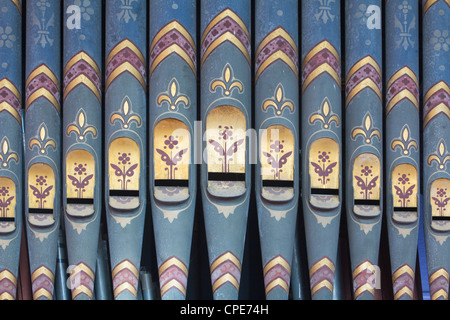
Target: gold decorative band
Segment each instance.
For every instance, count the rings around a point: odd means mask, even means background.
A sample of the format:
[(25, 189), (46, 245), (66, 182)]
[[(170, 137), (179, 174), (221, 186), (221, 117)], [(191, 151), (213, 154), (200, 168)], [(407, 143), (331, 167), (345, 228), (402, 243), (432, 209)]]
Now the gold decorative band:
[(188, 270), (185, 264), (180, 260), (175, 257), (172, 257), (164, 262), (159, 268), (158, 270), (160, 275), (170, 267), (172, 266), (176, 266), (186, 275), (188, 274)]
[(388, 82), (386, 86), (386, 88), (390, 88), (394, 82), (398, 80), (400, 78), (405, 75), (408, 75), (414, 82), (417, 87), (419, 87), (419, 83), (416, 75), (415, 74), (409, 67), (405, 66), (397, 71), (394, 75), (392, 75)]
[(340, 64), (340, 58), (339, 54), (336, 49), (331, 43), (326, 40), (324, 40), (318, 44), (308, 53), (304, 59), (302, 67), (303, 70), (306, 65), (316, 54), (325, 49), (327, 49), (336, 59)]
[(214, 292), (221, 286), (227, 282), (231, 283), (236, 289), (237, 290), (239, 290), (239, 283), (237, 279), (231, 274), (230, 273), (226, 273), (219, 277), (214, 283), (212, 287), (213, 292)]
[(276, 278), (267, 285), (265, 289), (265, 293), (266, 295), (272, 290), (276, 287), (279, 286), (287, 293), (289, 293), (289, 286), (284, 279), (280, 278)]
[(188, 31), (176, 20), (169, 23), (160, 30), (154, 37), (151, 44), (150, 48), (150, 52), (151, 52), (158, 41), (171, 30), (176, 30), (182, 34), (190, 44), (194, 50), (196, 47), (196, 45), (194, 40)]
[(125, 282), (121, 284), (114, 289), (114, 297), (116, 297), (123, 292), (127, 290), (128, 290), (132, 295), (137, 296), (137, 291), (135, 287), (130, 283), (129, 282)]
[(38, 268), (31, 274), (31, 282), (34, 282), (39, 276), (44, 275), (48, 277), (53, 283), (54, 280), (54, 276), (52, 272), (47, 268), (44, 266), (42, 266)]
[(352, 275), (353, 280), (363, 271), (367, 270), (367, 269), (372, 272), (376, 271), (375, 270), (374, 265), (369, 261), (365, 261), (359, 265), (353, 270)]
[(328, 63), (324, 63), (318, 67), (311, 72), (305, 80), (302, 86), (303, 90), (303, 91), (308, 87), (310, 83), (320, 75), (324, 73), (328, 73), (334, 80), (338, 85), (340, 88), (341, 86), (341, 81), (340, 76)]
[(93, 293), (91, 289), (84, 285), (81, 285), (77, 287), (72, 292), (72, 297), (73, 299), (79, 295), (81, 294), (85, 294), (87, 296), (91, 299), (93, 299)]
[(206, 36), (213, 27), (224, 18), (229, 17), (235, 21), (240, 27), (246, 35), (248, 39), (250, 39), (250, 35), (248, 30), (245, 24), (239, 16), (231, 10), (227, 8), (217, 15), (208, 25), (205, 29), (202, 36), (201, 41), (201, 43), (203, 43)]
[(427, 92), (424, 97), (424, 102), (427, 102), (430, 98), (432, 96), (437, 92), (440, 90), (445, 90), (450, 96), (450, 88), (444, 81), (440, 81), (429, 89)]
[(50, 91), (45, 88), (40, 88), (31, 94), (28, 98), (26, 102), (25, 110), (27, 110), (30, 106), (32, 104), (37, 100), (40, 98), (45, 98), (54, 106), (58, 113), (60, 113), (60, 108), (58, 100), (56, 99)]
[(112, 278), (113, 278), (120, 272), (124, 269), (127, 269), (132, 272), (135, 277), (138, 278), (139, 278), (139, 273), (136, 267), (128, 260), (125, 260), (115, 266), (112, 271)]
[(42, 73), (49, 77), (52, 82), (59, 88), (60, 86), (59, 82), (57, 78), (53, 72), (45, 65), (41, 65), (35, 69), (31, 72), (27, 78), (26, 85), (24, 86), (28, 87), (28, 86), (32, 80)]
[(323, 288), (325, 288), (329, 290), (331, 292), (333, 292), (333, 285), (329, 280), (325, 279), (315, 285), (311, 290), (311, 295), (313, 295), (317, 293), (317, 292)]
[(101, 73), (99, 68), (97, 64), (86, 52), (82, 51), (81, 51), (70, 59), (67, 63), (64, 69), (64, 76), (65, 76), (72, 66), (76, 64), (78, 62), (82, 60), (89, 64), (94, 70), (97, 74), (99, 77)]
[(21, 4), (19, 0), (11, 0), (11, 1), (17, 8), (20, 14), (22, 14), (22, 8)]
[(264, 70), (274, 62), (278, 60), (280, 60), (287, 64), (297, 77), (298, 77), (298, 71), (296, 66), (294, 63), (287, 54), (280, 50), (279, 50), (266, 59), (259, 67), (256, 74), (256, 79), (258, 79), (260, 75), (264, 72)]
[(219, 265), (228, 260), (232, 262), (239, 270), (240, 272), (241, 268), (241, 264), (239, 260), (235, 255), (230, 252), (227, 252), (216, 259), (210, 267), (210, 271), (213, 272)]
[(399, 268), (393, 273), (392, 277), (392, 281), (394, 282), (402, 275), (406, 273), (413, 279), (415, 278), (415, 275), (413, 269), (408, 265), (403, 265), (403, 266)]
[(134, 43), (127, 39), (126, 39), (116, 45), (109, 53), (106, 61), (106, 65), (108, 65), (111, 60), (122, 50), (126, 48), (128, 48), (133, 52), (134, 52), (144, 66), (146, 63), (145, 59), (141, 52)]
[(8, 279), (15, 287), (17, 284), (17, 280), (15, 276), (10, 271), (5, 269), (6, 270), (1, 271), (0, 274), (0, 281), (2, 281), (4, 279)]
[(329, 258), (325, 257), (317, 262), (311, 267), (309, 272), (310, 276), (310, 277), (318, 270), (322, 267), (325, 266), (329, 268), (334, 274), (335, 270), (335, 266), (331, 260)]
[(173, 53), (175, 53), (187, 63), (195, 75), (197, 73), (195, 64), (185, 51), (177, 44), (172, 44), (172, 45), (162, 51), (152, 63), (150, 67), (150, 74), (154, 73), (153, 72), (160, 63), (166, 58)]
[(64, 89), (63, 99), (66, 99), (67, 95), (76, 87), (80, 84), (84, 84), (87, 87), (92, 91), (99, 101), (101, 101), (101, 94), (97, 87), (95, 85), (88, 77), (83, 74), (81, 74), (72, 80)]
[(21, 94), (15, 85), (10, 81), (6, 78), (2, 78), (4, 79), (0, 80), (0, 89), (5, 88), (12, 92), (16, 98), (17, 98), (20, 103), (22, 102), (22, 98)]
[(128, 72), (134, 76), (145, 90), (146, 87), (145, 82), (145, 80), (141, 74), (132, 64), (128, 62), (125, 62), (122, 64), (113, 71), (109, 76), (106, 81), (106, 86), (105, 84), (106, 90), (107, 90), (113, 81), (118, 77), (125, 72)]
[(277, 265), (279, 265), (286, 269), (288, 273), (291, 273), (291, 269), (289, 264), (283, 257), (279, 256), (277, 256), (267, 263), (263, 271), (264, 275), (272, 268)]
[(406, 294), (407, 295), (411, 298), (413, 298), (413, 292), (409, 287), (405, 286), (404, 287), (396, 292), (394, 296), (394, 300), (398, 300), (401, 297)]
[[(430, 8), (432, 6), (440, 1), (441, 0), (426, 0), (423, 6), (423, 15), (427, 14), (426, 13)], [(449, 6), (450, 6), (450, 0), (442, 0)]]
[(164, 296), (170, 289), (175, 288), (179, 290), (185, 297), (186, 295), (186, 290), (184, 286), (178, 281), (175, 279), (173, 279), (168, 282), (160, 289), (161, 295), (162, 296)]
[(17, 120), (20, 125), (22, 124), (21, 116), (20, 115), (15, 108), (8, 103), (4, 101), (5, 102), (0, 103), (0, 113), (3, 111), (5, 111), (9, 113)]
[(229, 32), (225, 32), (224, 34), (220, 36), (216, 39), (209, 45), (207, 50), (204, 53), (201, 60), (201, 65), (202, 67), (206, 59), (211, 53), (213, 51), (219, 46), (225, 42), (227, 41), (233, 44), (245, 57), (248, 63), (250, 64), (251, 62), (250, 54), (247, 49), (244, 45), (233, 33)]
[(386, 113), (388, 114), (392, 109), (392, 108), (405, 98), (409, 100), (413, 103), (417, 110), (419, 110), (419, 102), (415, 96), (407, 89), (403, 89), (403, 90), (396, 94), (388, 103), (386, 109)]
[(348, 105), (353, 98), (363, 90), (367, 88), (369, 88), (373, 90), (381, 101), (382, 99), (382, 93), (381, 91), (375, 82), (370, 78), (366, 78), (355, 86), (350, 92), (347, 96), (346, 102), (346, 106), (349, 106)]

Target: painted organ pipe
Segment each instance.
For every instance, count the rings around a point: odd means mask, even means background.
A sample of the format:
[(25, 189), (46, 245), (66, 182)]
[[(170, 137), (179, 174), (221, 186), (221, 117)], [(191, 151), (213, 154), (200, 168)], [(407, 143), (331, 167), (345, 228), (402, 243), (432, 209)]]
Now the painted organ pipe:
[(104, 167), (105, 171), (104, 190), (113, 290), (115, 299), (136, 299), (138, 295), (139, 274), (145, 217), (147, 209), (147, 182), (146, 169), (147, 147), (147, 78), (146, 74), (147, 66), (147, 1), (142, 0), (134, 1), (106, 1), (105, 26), (106, 24), (105, 39), (106, 60), (105, 65), (105, 99), (104, 144), (105, 152)]
[(386, 217), (388, 232), (392, 278), (394, 299), (413, 299), (419, 227), (420, 157), (419, 57), (419, 1), (387, 1), (385, 12), (386, 48), (385, 61), (386, 71), (385, 110), (386, 124), (385, 129), (386, 187), (385, 191), (386, 205)]
[(450, 27), (450, 1), (423, 1), (422, 15), (423, 27), (423, 116), (423, 159), (423, 218), (430, 292), (430, 299), (435, 300), (448, 300), (449, 286), (450, 256), (450, 210), (449, 206), (450, 200), (450, 141), (450, 72), (450, 42), (448, 34)]
[(23, 153), (22, 132), (23, 128), (22, 93), (22, 8), (21, 1), (1, 0), (0, 5), (0, 28), (9, 36), (0, 43), (0, 172), (0, 296), (0, 300), (15, 300), (17, 296), (17, 285), (18, 281), (20, 249), (22, 232), (23, 191)]
[(383, 129), (382, 64), (382, 56), (381, 11), (382, 1), (373, 1), (359, 0), (345, 2), (345, 72), (346, 76), (345, 91), (345, 109), (346, 131), (345, 157), (346, 169), (345, 182), (347, 220), (354, 299), (375, 299), (375, 286), (377, 270), (383, 207), (383, 144), (382, 133)]
[(251, 0), (201, 0), (201, 41), (200, 45), (201, 95), (201, 115), (204, 153), (200, 180), (213, 295), (214, 299), (238, 299), (250, 196), (252, 186), (251, 167), (249, 160), (249, 139), (246, 132), (251, 126), (252, 120), (251, 107), (252, 79), (251, 70)]
[(333, 295), (339, 234), (343, 190), (342, 185), (342, 127), (341, 94), (341, 67), (340, 48), (341, 44), (340, 9), (340, 1), (317, 1), (307, 0), (301, 2), (302, 64), (302, 78), (301, 85), (302, 107), (301, 115), (302, 123), (302, 199), (307, 247), (307, 255), (312, 299), (331, 299)]
[(33, 299), (53, 299), (58, 239), (59, 235), (61, 202), (61, 110), (60, 95), (61, 51), (60, 30), (61, 0), (48, 0), (43, 6), (41, 1), (32, 0), (27, 2), (26, 15), (27, 33), (26, 37), (25, 130), (25, 208), (24, 217), (26, 221)]
[(99, 1), (93, 2), (87, 11), (81, 14), (81, 8), (76, 5), (77, 1), (67, 0), (64, 3), (64, 15), (66, 23), (63, 27), (64, 46), (63, 51), (63, 124), (62, 128), (63, 144), (63, 202), (66, 240), (70, 278), (73, 299), (93, 299), (97, 253), (97, 245), (99, 237), (102, 202), (102, 136), (102, 7)]
[(259, 135), (258, 144), (259, 162), (256, 167), (254, 180), (256, 193), (259, 227), (263, 265), (265, 292), (267, 299), (287, 299), (289, 295), (292, 259), (293, 254), (300, 186), (299, 173), (299, 148), (300, 138), (299, 115), (298, 25), (297, 15), (298, 9), (298, 1), (281, 1), (257, 0), (255, 4), (255, 33), (256, 41), (255, 64), (255, 130)]
[(149, 143), (150, 161), (150, 194), (155, 240), (161, 298), (165, 300), (185, 299), (188, 276), (196, 201), (197, 185), (196, 181), (197, 169), (194, 160), (194, 123), (197, 119), (197, 86), (196, 1), (192, 0), (174, 3), (163, 0), (152, 0), (149, 7), (150, 31), (150, 76), (149, 85), (151, 94), (150, 107), (149, 130), (152, 134)]

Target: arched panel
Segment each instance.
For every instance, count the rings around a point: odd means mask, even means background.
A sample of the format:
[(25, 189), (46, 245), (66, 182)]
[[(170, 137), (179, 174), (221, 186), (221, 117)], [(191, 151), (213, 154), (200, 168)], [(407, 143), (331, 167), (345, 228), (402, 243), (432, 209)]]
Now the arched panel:
[(339, 146), (337, 142), (330, 138), (320, 138), (311, 143), (309, 154), (309, 170), (311, 190), (310, 203), (317, 208), (328, 209), (336, 208), (339, 204), (339, 150)]
[(294, 171), (295, 149), (295, 140), (292, 131), (286, 127), (281, 125), (272, 125), (262, 132), (260, 143), (260, 153), (262, 184), (262, 195), (266, 200), (273, 201), (287, 201), (292, 199), (294, 195)]
[(188, 127), (180, 120), (170, 118), (162, 120), (155, 126), (153, 134), (154, 174), (155, 184), (154, 195), (157, 200), (168, 202), (179, 202), (184, 201), (189, 198), (189, 168), (191, 156), (191, 136)]
[(419, 185), (418, 182), (418, 176), (417, 169), (412, 164), (401, 164), (396, 166), (392, 172), (391, 185), (391, 193), (392, 191), (394, 209), (393, 216), (394, 221), (401, 223), (415, 223), (418, 218), (418, 211), (417, 206), (418, 198), (417, 194)]
[(0, 233), (8, 233), (13, 232), (16, 228), (15, 224), (16, 204), (16, 198), (17, 196), (15, 183), (11, 179), (4, 177), (0, 177)]
[(78, 149), (70, 152), (69, 153), (66, 158), (66, 187), (67, 205), (66, 210), (69, 215), (76, 217), (88, 217), (94, 213), (94, 194), (96, 177), (95, 172), (95, 160), (92, 154), (85, 150)]
[(450, 231), (450, 179), (437, 179), (431, 184), (430, 193), (430, 201), (432, 217), (432, 221), (431, 224), (433, 229), (437, 231)]
[(357, 156), (354, 161), (352, 180), (353, 183), (354, 213), (362, 217), (374, 217), (381, 214), (380, 203), (381, 181), (381, 163), (378, 157), (371, 153), (364, 153)]
[(47, 227), (53, 225), (55, 221), (53, 215), (55, 196), (55, 175), (53, 170), (49, 165), (42, 163), (38, 163), (33, 165), (29, 168), (28, 175), (28, 202), (29, 212), (28, 221), (35, 226), (42, 227)]
[(231, 106), (225, 105), (214, 108), (208, 115), (206, 122), (207, 157), (208, 179), (208, 192), (215, 196), (224, 197), (233, 197), (242, 195), (246, 191), (245, 182), (246, 150), (246, 119), (244, 113), (238, 108)]
[(139, 175), (141, 163), (140, 151), (137, 143), (132, 138), (121, 137), (112, 141), (109, 147), (108, 159), (109, 159), (108, 169), (109, 177), (109, 205), (114, 208), (121, 210), (127, 210), (136, 209), (139, 205)]

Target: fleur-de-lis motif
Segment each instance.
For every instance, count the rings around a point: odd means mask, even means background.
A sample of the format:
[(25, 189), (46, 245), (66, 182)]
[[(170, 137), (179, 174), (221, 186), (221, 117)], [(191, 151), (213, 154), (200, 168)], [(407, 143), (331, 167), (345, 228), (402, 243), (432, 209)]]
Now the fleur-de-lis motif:
[(121, 108), (118, 112), (113, 113), (110, 119), (111, 124), (113, 124), (117, 120), (122, 123), (122, 125), (124, 129), (128, 129), (129, 128), (131, 123), (134, 122), (139, 126), (141, 125), (141, 119), (138, 115), (133, 113), (132, 110), (131, 106), (131, 102), (128, 97), (125, 97), (122, 103)]
[(38, 147), (41, 154), (45, 154), (47, 151), (47, 149), (50, 145), (55, 151), (56, 149), (56, 142), (48, 136), (48, 130), (45, 124), (46, 123), (42, 123), (38, 130), (38, 134), (36, 138), (31, 139), (29, 143), (29, 147), (31, 150), (36, 146)]
[(367, 114), (365, 118), (361, 127), (359, 127), (355, 128), (352, 132), (352, 138), (354, 139), (359, 135), (363, 136), (365, 143), (370, 144), (372, 140), (373, 137), (377, 136), (380, 142), (382, 138), (379, 130), (373, 127), (373, 123), (370, 114)]
[(39, 42), (43, 49), (48, 44), (53, 47), (54, 40), (51, 36), (51, 32), (50, 31), (51, 27), (55, 27), (55, 17), (54, 13), (48, 20), (46, 17), (46, 10), (51, 7), (51, 3), (46, 0), (43, 0), (36, 2), (37, 8), (41, 11), (42, 17), (39, 19), (33, 11), (32, 18), (32, 24), (37, 27), (37, 31), (34, 39), (35, 45)]
[(414, 147), (417, 152), (418, 148), (418, 145), (416, 141), (411, 138), (409, 128), (406, 124), (402, 129), (401, 137), (397, 138), (399, 139), (394, 139), (391, 145), (392, 150), (394, 150), (398, 147), (399, 147), (404, 155), (408, 155), (409, 154), (412, 147)]
[(1, 142), (0, 157), (1, 167), (3, 168), (7, 168), (9, 164), (10, 161), (14, 159), (17, 164), (19, 162), (19, 158), (17, 153), (10, 150), (9, 143), (7, 137), (4, 137)]
[(333, 121), (335, 122), (336, 126), (339, 126), (340, 124), (339, 118), (336, 114), (332, 113), (329, 101), (326, 97), (321, 106), (320, 110), (316, 113), (312, 114), (309, 120), (311, 124), (313, 124), (317, 121), (318, 121), (322, 122), (323, 126), (323, 128), (328, 129)]
[(169, 107), (169, 111), (178, 111), (179, 106), (183, 104), (184, 108), (190, 108), (190, 103), (188, 97), (184, 95), (179, 92), (179, 85), (177, 80), (174, 77), (169, 84), (167, 93), (163, 93), (158, 96), (157, 101), (159, 107), (161, 107), (163, 103), (167, 103)]
[(266, 112), (269, 107), (273, 107), (275, 110), (275, 115), (280, 116), (285, 108), (289, 108), (291, 110), (291, 114), (294, 110), (294, 105), (292, 101), (285, 99), (284, 94), (283, 85), (279, 84), (276, 89), (275, 92), (274, 97), (271, 98), (264, 101), (262, 109)]
[(233, 70), (230, 65), (230, 64), (227, 63), (224, 68), (223, 71), (222, 77), (213, 81), (211, 84), (211, 88), (212, 92), (216, 92), (217, 87), (221, 87), (223, 90), (223, 94), (226, 96), (230, 96), (232, 93), (234, 89), (238, 89), (240, 94), (244, 90), (242, 82), (234, 78), (234, 75)]
[(395, 14), (395, 21), (394, 19), (395, 26), (399, 31), (399, 37), (400, 39), (396, 41), (397, 46), (402, 46), (404, 50), (407, 50), (411, 45), (412, 49), (415, 45), (415, 42), (412, 37), (412, 30), (416, 28), (416, 17), (414, 14), (409, 22), (408, 19), (408, 13), (412, 10), (412, 6), (406, 1), (402, 1), (404, 2), (398, 6), (398, 9), (401, 10), (403, 17), (403, 21), (400, 21)]
[(137, 1), (139, 0), (120, 0), (122, 4), (120, 7), (121, 11), (117, 14), (117, 17), (119, 21), (123, 18), (126, 23), (128, 23), (131, 19), (136, 22), (137, 14), (133, 12), (133, 7), (132, 3)]
[(439, 171), (440, 170), (444, 170), (444, 169), (446, 165), (447, 161), (450, 161), (450, 155), (449, 155), (445, 144), (443, 140), (441, 140), (438, 146), (436, 153), (433, 154), (429, 156), (427, 162), (430, 167), (433, 161), (437, 163)]
[(325, 25), (327, 23), (329, 19), (333, 22), (335, 17), (336, 16), (331, 13), (332, 11), (331, 4), (336, 2), (334, 1), (336, 0), (315, 0), (319, 2), (319, 11), (315, 16), (317, 22), (320, 18)]
[(69, 137), (71, 133), (74, 132), (78, 141), (85, 141), (86, 137), (86, 136), (89, 132), (95, 139), (97, 136), (97, 131), (95, 127), (87, 124), (86, 117), (85, 113), (83, 109), (81, 109), (78, 114), (75, 122), (67, 127), (67, 134)]

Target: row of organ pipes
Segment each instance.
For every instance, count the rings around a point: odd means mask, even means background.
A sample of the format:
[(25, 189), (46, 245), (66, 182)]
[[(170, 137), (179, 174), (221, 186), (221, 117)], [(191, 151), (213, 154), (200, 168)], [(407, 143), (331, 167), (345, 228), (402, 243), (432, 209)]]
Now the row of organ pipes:
[[(390, 260), (391, 270), (380, 270), (391, 275), (393, 299), (414, 299), (419, 228), (424, 230), (430, 299), (448, 299), (450, 260), (450, 142), (450, 0), (300, 0), (105, 0), (0, 0), (0, 299), (17, 299), (22, 248), (26, 248), (32, 299), (149, 299), (186, 300), (195, 216), (203, 213), (209, 275), (213, 299), (238, 299), (250, 210), (256, 211), (264, 295), (269, 300), (309, 297), (320, 301), (337, 298), (340, 231), (346, 223), (353, 299), (376, 299), (380, 259)], [(146, 258), (144, 228), (151, 219), (155, 250), (151, 259), (157, 266), (158, 295), (150, 295), (140, 261)], [(69, 276), (57, 266), (62, 243), (66, 246)], [(387, 229), (388, 256), (379, 255), (383, 223)], [(98, 258), (102, 249), (102, 230), (107, 230), (107, 260)], [(251, 127), (258, 135), (258, 146), (252, 146), (248, 132)], [(304, 277), (308, 282), (304, 293), (297, 292)], [(111, 296), (106, 291), (104, 283), (109, 283)], [(206, 161), (195, 160), (199, 153)]]

